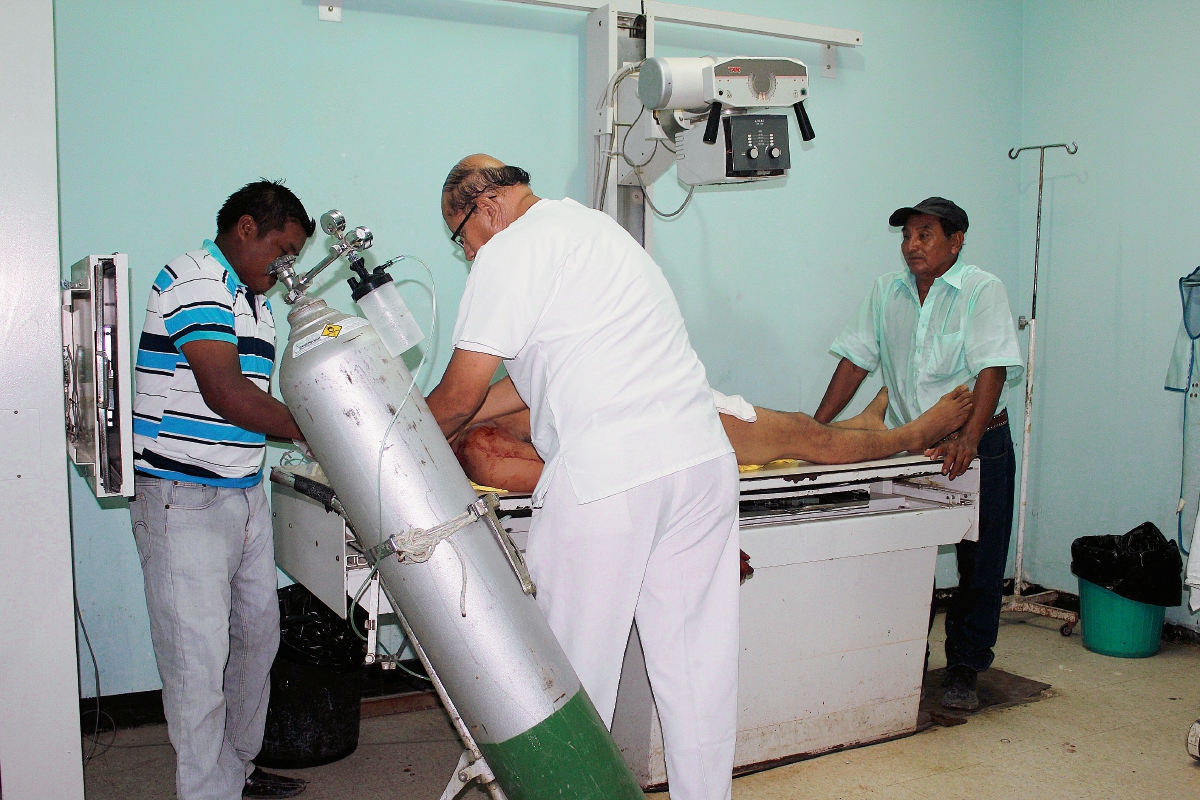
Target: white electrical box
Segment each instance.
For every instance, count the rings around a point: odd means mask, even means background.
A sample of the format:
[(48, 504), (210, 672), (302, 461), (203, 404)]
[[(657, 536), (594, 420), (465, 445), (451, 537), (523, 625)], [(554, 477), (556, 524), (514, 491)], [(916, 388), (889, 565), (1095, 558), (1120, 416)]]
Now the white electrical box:
[(129, 306), (129, 271), (127, 254), (91, 255), (71, 266), (71, 278), (62, 285), (62, 326), (67, 445), (70, 458), (88, 480), (97, 497), (134, 496), (132, 411), (132, 381)]

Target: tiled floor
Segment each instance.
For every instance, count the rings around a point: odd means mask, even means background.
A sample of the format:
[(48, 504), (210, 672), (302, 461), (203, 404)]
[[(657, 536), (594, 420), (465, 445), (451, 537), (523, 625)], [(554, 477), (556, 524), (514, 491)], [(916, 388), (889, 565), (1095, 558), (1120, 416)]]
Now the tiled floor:
[[(735, 800), (789, 800), (846, 798), (1055, 800), (1071, 798), (1200, 798), (1200, 764), (1186, 754), (1184, 742), (1189, 725), (1200, 715), (1200, 647), (1166, 644), (1157, 656), (1141, 660), (1114, 659), (1085, 651), (1078, 634), (1066, 640), (1057, 633), (1058, 623), (1026, 615), (1006, 615), (1002, 622), (997, 667), (1053, 685), (1048, 697), (1030, 704), (984, 712), (959, 727), (933, 729), (905, 739), (833, 754), (735, 780)], [(330, 766), (294, 772), (311, 780), (305, 800), (437, 799), (461, 751), (445, 716), (438, 710), (364, 720), (358, 752)], [(120, 732), (116, 746), (92, 761), (86, 772), (88, 800), (173, 797), (173, 755), (162, 726)], [(940, 641), (935, 641), (931, 667), (939, 667)], [(474, 789), (464, 797), (485, 797)], [(652, 800), (667, 800), (667, 795), (651, 795)]]
[[(1002, 622), (996, 667), (1053, 685), (1047, 698), (1030, 704), (985, 712), (954, 728), (934, 728), (913, 737), (828, 756), (739, 779), (733, 793), (738, 800), (825, 798), (946, 798), (1046, 800), (1073, 798), (1200, 798), (1200, 765), (1187, 755), (1184, 744), (1189, 726), (1200, 714), (1200, 648), (1168, 644), (1152, 659), (1130, 660), (1105, 657), (1084, 650), (1079, 635), (1064, 639), (1057, 632), (1059, 623), (1028, 615), (1006, 615)], [(939, 642), (935, 644), (931, 667), (941, 666)]]

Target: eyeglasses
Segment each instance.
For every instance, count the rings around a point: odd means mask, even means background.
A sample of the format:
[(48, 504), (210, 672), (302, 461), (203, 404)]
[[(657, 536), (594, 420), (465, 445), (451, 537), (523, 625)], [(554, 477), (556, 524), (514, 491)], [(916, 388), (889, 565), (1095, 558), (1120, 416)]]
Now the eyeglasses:
[(452, 235), (452, 242), (465, 249), (465, 246), (462, 235), (463, 228), (471, 216), (477, 208), (477, 204), (473, 204), (463, 219), (454, 231)]

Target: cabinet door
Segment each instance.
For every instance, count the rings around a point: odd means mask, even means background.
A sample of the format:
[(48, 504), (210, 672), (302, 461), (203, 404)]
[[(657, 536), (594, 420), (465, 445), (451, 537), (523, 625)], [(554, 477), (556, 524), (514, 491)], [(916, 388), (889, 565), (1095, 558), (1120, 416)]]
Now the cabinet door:
[(90, 255), (73, 265), (71, 279), (63, 288), (63, 342), (64, 382), (68, 452), (98, 497), (133, 496), (132, 380), (128, 290), (129, 267), (125, 253), (105, 256)]

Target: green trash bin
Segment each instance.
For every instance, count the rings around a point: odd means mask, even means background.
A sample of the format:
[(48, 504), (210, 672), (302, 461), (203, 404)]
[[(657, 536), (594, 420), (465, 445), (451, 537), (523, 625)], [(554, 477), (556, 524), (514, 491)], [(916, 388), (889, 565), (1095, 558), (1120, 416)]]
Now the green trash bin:
[(1080, 608), (1083, 644), (1087, 649), (1104, 655), (1125, 658), (1142, 658), (1154, 655), (1159, 649), (1165, 614), (1165, 607), (1133, 601), (1079, 577)]
[(1084, 646), (1089, 650), (1114, 657), (1141, 658), (1153, 655), (1159, 648), (1166, 608), (1179, 605), (1182, 599), (1182, 558), (1176, 542), (1168, 540), (1152, 522), (1147, 521), (1124, 534), (1085, 536), (1075, 539), (1071, 546), (1071, 572), (1079, 578), (1081, 619)]

